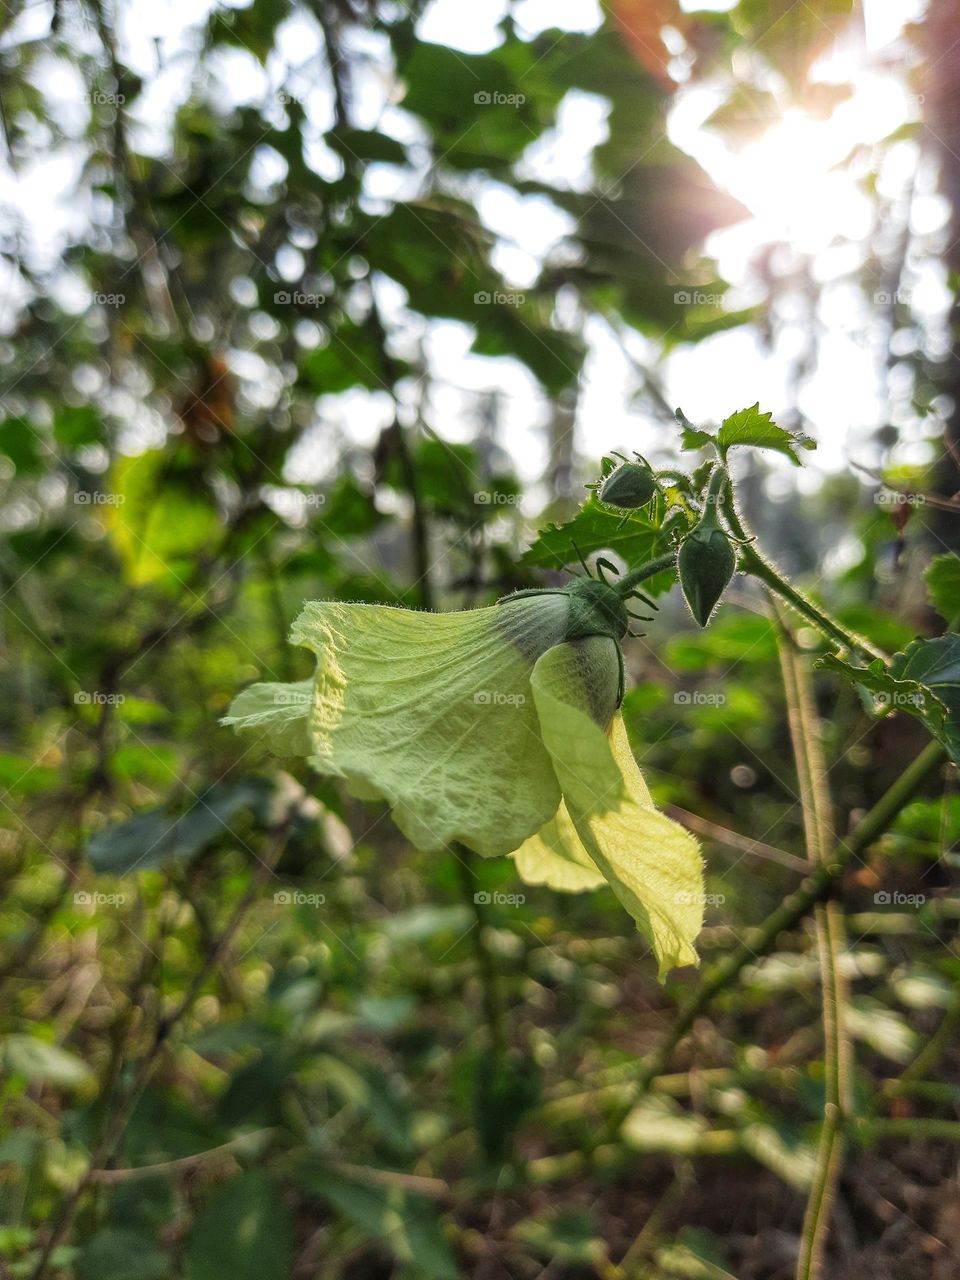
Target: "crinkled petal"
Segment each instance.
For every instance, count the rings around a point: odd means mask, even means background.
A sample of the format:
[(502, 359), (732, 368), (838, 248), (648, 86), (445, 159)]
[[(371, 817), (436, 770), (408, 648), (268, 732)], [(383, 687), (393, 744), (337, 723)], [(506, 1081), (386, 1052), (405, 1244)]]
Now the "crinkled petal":
[(278, 755), (309, 755), (312, 750), (309, 733), (309, 710), (312, 699), (313, 680), (292, 683), (278, 683), (266, 682), (255, 684), (242, 691), (233, 701), (228, 713), (220, 722), (242, 730), (258, 733), (267, 747)]
[(702, 926), (703, 902), (702, 864), (697, 843), (683, 827), (652, 807), (650, 795), (631, 752), (621, 715), (614, 716), (608, 733), (601, 728), (591, 700), (585, 696), (582, 674), (610, 641), (599, 637), (552, 648), (538, 660), (531, 681), (543, 739), (551, 754), (570, 819), (585, 850), (655, 948), (661, 980), (672, 967), (697, 963), (694, 941)]
[(546, 823), (558, 808), (560, 793), (549, 752), (544, 748), (529, 681), (535, 660), (563, 635), (568, 607), (565, 596), (546, 594), (488, 608), (444, 614), (423, 613), (389, 607), (317, 602), (307, 604), (292, 628), (291, 640), (315, 651), (318, 660), (309, 723), (313, 762), (321, 771), (343, 777), (356, 795), (386, 798), (400, 829), (420, 848), (434, 850), (458, 840), (483, 855), (508, 854)]

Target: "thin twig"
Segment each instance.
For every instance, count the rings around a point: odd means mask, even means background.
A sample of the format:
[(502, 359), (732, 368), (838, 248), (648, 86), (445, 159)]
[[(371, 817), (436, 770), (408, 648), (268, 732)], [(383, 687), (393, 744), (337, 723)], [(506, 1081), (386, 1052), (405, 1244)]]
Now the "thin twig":
[(259, 1140), (272, 1134), (274, 1129), (262, 1129), (240, 1135), (218, 1146), (182, 1157), (145, 1166), (113, 1169), (97, 1169), (92, 1176), (93, 1181), (102, 1184), (114, 1184), (125, 1183), (151, 1177), (186, 1172), (218, 1157), (256, 1145)]
[(809, 868), (808, 864), (804, 859), (763, 841), (751, 839), (675, 805), (667, 805), (666, 812), (694, 831), (728, 847), (740, 850), (744, 853), (768, 860), (797, 871), (805, 873)]
[(84, 1195), (116, 1153), (130, 1119), (151, 1077), (158, 1058), (172, 1031), (192, 1007), (213, 970), (229, 945), (247, 911), (254, 902), (262, 884), (278, 862), (286, 842), (287, 823), (275, 830), (267, 854), (259, 863), (246, 892), (240, 900), (217, 942), (195, 974), (179, 1004), (157, 1023), (150, 1046), (142, 1059), (131, 1083), (110, 1117), (109, 1127), (92, 1154), (88, 1169), (75, 1188), (62, 1204), (59, 1215), (53, 1225), (31, 1279), (42, 1280), (48, 1273), (52, 1255), (70, 1228)]

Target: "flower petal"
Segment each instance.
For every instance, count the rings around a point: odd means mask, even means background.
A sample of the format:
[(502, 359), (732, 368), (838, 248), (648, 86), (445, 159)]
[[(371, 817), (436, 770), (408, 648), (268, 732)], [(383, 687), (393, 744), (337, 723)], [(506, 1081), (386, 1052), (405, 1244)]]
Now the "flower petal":
[(312, 698), (313, 680), (292, 683), (257, 683), (244, 690), (234, 698), (227, 715), (221, 719), (221, 724), (234, 726), (239, 730), (260, 732), (267, 746), (278, 755), (309, 755), (312, 749), (308, 729), (308, 716)]
[(621, 716), (615, 714), (608, 734), (601, 727), (582, 680), (583, 671), (592, 669), (603, 646), (612, 642), (604, 638), (593, 638), (552, 648), (537, 661), (531, 683), (544, 741), (551, 754), (570, 819), (586, 851), (655, 948), (661, 979), (674, 966), (698, 963), (693, 943), (702, 926), (703, 888), (701, 862), (697, 842), (683, 827), (652, 807), (649, 792), (632, 755)]
[(599, 887), (607, 882), (605, 877), (590, 858), (578, 836), (565, 804), (562, 800), (559, 809), (552, 819), (536, 834), (523, 843), (514, 854), (518, 874), (524, 883), (534, 885), (542, 884), (559, 891), (578, 892)]
[(562, 596), (547, 593), (488, 608), (443, 614), (420, 613), (391, 607), (309, 602), (292, 628), (291, 640), (311, 648), (319, 658), (309, 722), (314, 764), (324, 772), (343, 777), (356, 795), (385, 797), (401, 830), (421, 849), (434, 850), (459, 840), (484, 856), (509, 853), (545, 824), (558, 807), (560, 794), (550, 757), (541, 740), (538, 717), (531, 695), (530, 676), (537, 657), (562, 637), (570, 602)]

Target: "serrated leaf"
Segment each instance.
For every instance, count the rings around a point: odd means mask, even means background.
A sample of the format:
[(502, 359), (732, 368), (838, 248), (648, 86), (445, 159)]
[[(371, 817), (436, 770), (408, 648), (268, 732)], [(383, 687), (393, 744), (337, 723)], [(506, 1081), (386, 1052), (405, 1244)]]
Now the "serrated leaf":
[(930, 562), (924, 575), (932, 605), (950, 625), (954, 623), (960, 618), (960, 557), (955, 552), (938, 556)]
[(520, 560), (526, 566), (559, 569), (577, 561), (576, 543), (584, 557), (602, 551), (615, 551), (627, 564), (637, 565), (666, 551), (669, 546), (668, 536), (649, 514), (641, 511), (631, 512), (625, 521), (623, 512), (605, 509), (592, 494), (574, 518), (562, 524), (551, 524), (543, 528)]
[(812, 449), (816, 447), (815, 441), (798, 433), (788, 431), (772, 421), (772, 412), (761, 413), (758, 404), (736, 412), (724, 420), (717, 435), (717, 444), (724, 453), (734, 445), (773, 449), (784, 454), (796, 465), (802, 465), (796, 449)]
[[(960, 635), (950, 632), (932, 639), (918, 639), (894, 657), (890, 670), (896, 679), (919, 682), (928, 693), (928, 699), (921, 710), (921, 717), (927, 722), (931, 732), (942, 743), (956, 763), (960, 763)], [(945, 710), (944, 721), (934, 723), (938, 707)]]
[(921, 720), (930, 732), (947, 750), (955, 761), (960, 762), (960, 635), (949, 633), (940, 637), (916, 640), (901, 653), (896, 654), (888, 669), (879, 659), (867, 667), (855, 667), (832, 654), (826, 655), (817, 663), (818, 667), (832, 670), (873, 695), (875, 710), (882, 711), (888, 709), (901, 710)]
[[(873, 709), (878, 712), (897, 709), (907, 711), (918, 716), (930, 691), (917, 681), (898, 679), (893, 676), (882, 661), (878, 659), (867, 667), (859, 667), (845, 662), (834, 654), (826, 654), (816, 663), (816, 667), (832, 670), (872, 696)], [(946, 710), (931, 696), (932, 705), (929, 712), (937, 718), (936, 723), (941, 724)]]

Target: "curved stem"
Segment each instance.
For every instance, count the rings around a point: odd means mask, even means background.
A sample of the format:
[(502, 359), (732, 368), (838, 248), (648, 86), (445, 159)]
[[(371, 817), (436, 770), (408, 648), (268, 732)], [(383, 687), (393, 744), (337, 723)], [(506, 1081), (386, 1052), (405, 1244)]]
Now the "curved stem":
[(640, 583), (650, 578), (675, 567), (676, 563), (676, 552), (672, 551), (662, 555), (631, 571), (614, 584), (621, 597), (627, 594)]
[(805, 594), (788, 582), (776, 567), (762, 555), (752, 540), (752, 536), (745, 527), (736, 509), (731, 486), (727, 486), (722, 509), (731, 531), (741, 541), (740, 558), (741, 570), (757, 578), (818, 630), (839, 646), (860, 654), (872, 661), (878, 658), (886, 662), (888, 656), (863, 637), (847, 629)]

